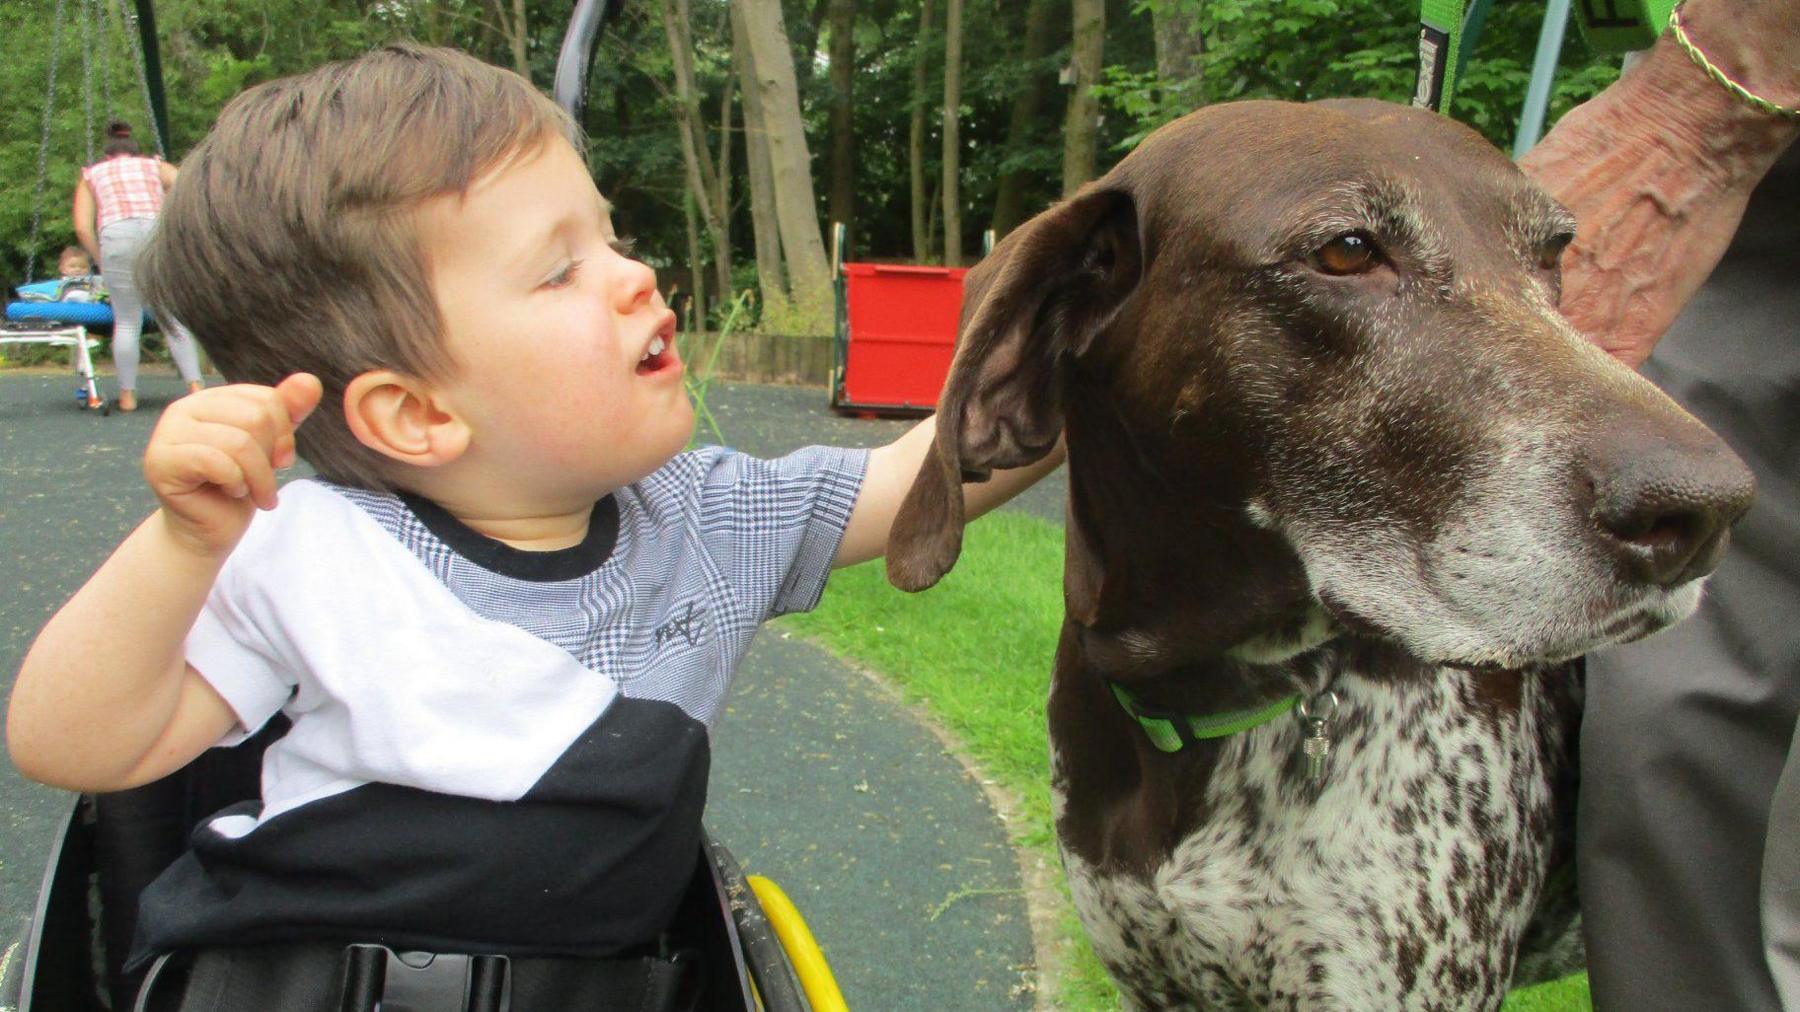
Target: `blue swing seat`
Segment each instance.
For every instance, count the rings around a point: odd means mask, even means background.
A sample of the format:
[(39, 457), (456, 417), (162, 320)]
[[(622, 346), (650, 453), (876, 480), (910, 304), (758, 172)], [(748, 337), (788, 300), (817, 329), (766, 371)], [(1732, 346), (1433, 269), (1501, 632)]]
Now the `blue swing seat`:
[[(70, 287), (70, 280), (52, 279), (19, 286), (17, 292), (25, 298), (6, 304), (5, 320), (15, 322), (38, 320), (95, 327), (110, 327), (115, 323), (112, 305), (106, 302), (69, 300), (65, 298), (65, 288)], [(78, 279), (82, 291), (89, 291), (88, 279)], [(145, 318), (147, 324), (152, 318), (146, 310)]]
[(110, 326), (115, 322), (111, 305), (104, 303), (18, 301), (7, 304), (5, 320), (17, 322), (39, 320), (88, 326)]

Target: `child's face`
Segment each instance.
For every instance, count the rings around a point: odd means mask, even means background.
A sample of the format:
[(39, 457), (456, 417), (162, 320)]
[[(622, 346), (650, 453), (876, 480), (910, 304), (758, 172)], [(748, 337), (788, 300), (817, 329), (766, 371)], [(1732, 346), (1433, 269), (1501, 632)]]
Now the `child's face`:
[(468, 457), (515, 493), (550, 500), (597, 496), (655, 471), (688, 442), (695, 419), (682, 382), (683, 366), (674, 349), (675, 316), (662, 302), (651, 268), (621, 254), (607, 208), (578, 154), (562, 139), (551, 139), (537, 152), (478, 179), (465, 194), (433, 197), (420, 210), (420, 238), (458, 374), (439, 387), (473, 432)]
[(90, 265), (85, 256), (74, 254), (66, 254), (59, 260), (59, 272), (61, 276), (66, 277), (84, 276), (90, 273)]

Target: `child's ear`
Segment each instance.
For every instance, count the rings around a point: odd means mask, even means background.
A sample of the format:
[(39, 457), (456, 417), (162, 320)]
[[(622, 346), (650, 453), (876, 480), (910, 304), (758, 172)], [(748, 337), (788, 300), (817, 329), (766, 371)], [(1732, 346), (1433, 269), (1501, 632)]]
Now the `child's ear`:
[(466, 450), (470, 440), (470, 427), (442, 401), (431, 384), (390, 370), (373, 370), (357, 376), (347, 385), (343, 400), (346, 421), (353, 435), (363, 444), (400, 462), (421, 467), (436, 467), (456, 461)]

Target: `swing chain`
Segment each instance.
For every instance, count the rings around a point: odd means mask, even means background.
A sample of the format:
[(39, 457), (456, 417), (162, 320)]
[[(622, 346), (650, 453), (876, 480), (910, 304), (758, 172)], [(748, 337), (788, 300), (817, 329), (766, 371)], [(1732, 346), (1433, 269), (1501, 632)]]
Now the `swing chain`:
[(126, 4), (126, 0), (117, 0), (118, 8), (121, 13), (130, 38), (129, 44), (141, 90), (144, 97), (146, 117), (159, 154), (166, 158), (167, 151), (151, 105), (149, 86), (138, 34), (139, 27), (135, 14)]
[(93, 0), (77, 0), (80, 6), (82, 42), (83, 96), (85, 126), (84, 135), (86, 150), (85, 165), (91, 165), (95, 161), (94, 154), (93, 61)]
[(94, 7), (100, 27), (100, 69), (103, 105), (103, 120), (109, 123), (113, 120), (113, 100), (111, 86), (112, 75), (111, 66), (111, 52), (113, 43), (110, 34), (112, 16), (103, 0), (90, 0)]
[(65, 0), (57, 0), (53, 23), (47, 89), (32, 207), (32, 218), (27, 250), (26, 282), (30, 283), (35, 277), (43, 209), (43, 191), (47, 176), (48, 158), (51, 137), (57, 68), (60, 55), (60, 38)]

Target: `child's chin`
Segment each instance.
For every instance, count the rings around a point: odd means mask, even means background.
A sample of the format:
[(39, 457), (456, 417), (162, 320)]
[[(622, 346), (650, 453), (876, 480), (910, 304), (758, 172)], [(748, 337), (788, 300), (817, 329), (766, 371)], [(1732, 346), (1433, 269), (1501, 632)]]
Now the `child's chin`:
[(694, 444), (698, 433), (696, 414), (684, 395), (681, 405), (678, 409), (679, 417), (671, 419), (668, 442), (661, 448), (667, 456), (671, 457)]

